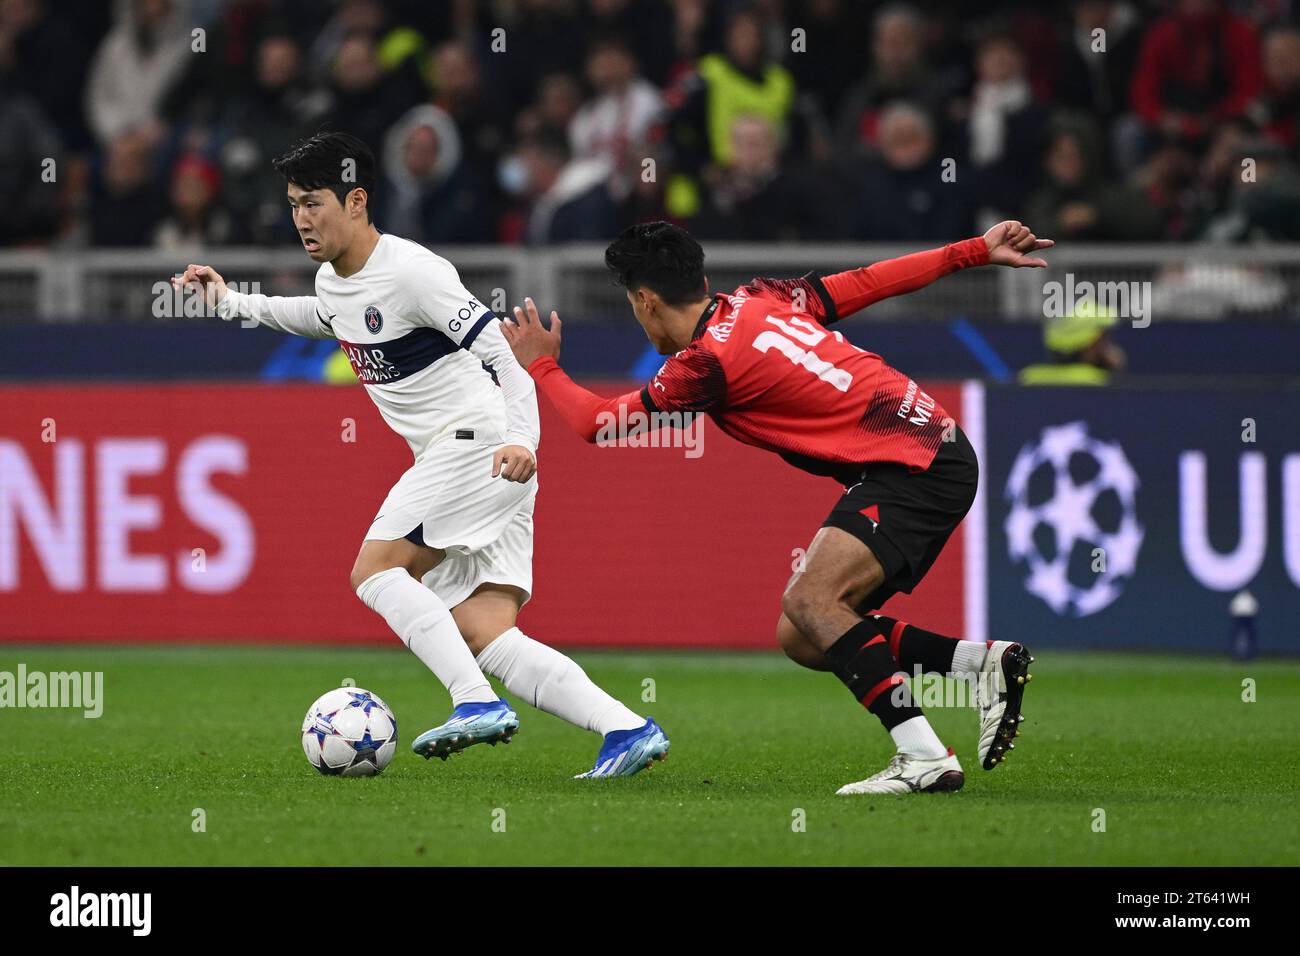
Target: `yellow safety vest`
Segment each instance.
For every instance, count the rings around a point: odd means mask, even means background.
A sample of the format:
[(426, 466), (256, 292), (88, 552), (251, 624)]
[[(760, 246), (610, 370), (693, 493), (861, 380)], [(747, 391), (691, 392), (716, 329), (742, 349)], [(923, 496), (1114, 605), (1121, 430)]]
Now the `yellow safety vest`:
[(1053, 385), (1102, 386), (1108, 383), (1110, 376), (1108, 371), (1086, 363), (1056, 364), (1047, 363), (1028, 366), (1020, 371), (1018, 378), (1019, 383), (1025, 385)]
[(711, 154), (715, 162), (724, 165), (729, 164), (733, 156), (731, 129), (736, 118), (746, 115), (759, 115), (769, 119), (778, 130), (784, 127), (787, 114), (793, 102), (795, 85), (791, 74), (780, 65), (772, 64), (764, 68), (762, 82), (758, 83), (737, 69), (722, 54), (709, 54), (700, 59), (697, 70), (708, 86), (707, 122)]

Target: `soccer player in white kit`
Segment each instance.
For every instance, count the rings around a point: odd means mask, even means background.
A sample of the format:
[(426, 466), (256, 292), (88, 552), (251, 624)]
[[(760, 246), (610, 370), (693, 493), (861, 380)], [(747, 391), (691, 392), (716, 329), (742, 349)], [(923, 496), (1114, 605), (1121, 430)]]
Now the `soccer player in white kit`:
[(495, 315), (463, 286), (453, 265), (418, 244), (379, 232), (369, 218), (375, 159), (365, 144), (347, 133), (329, 132), (301, 141), (273, 163), (285, 178), (295, 226), (309, 258), (320, 263), (313, 296), (285, 297), (238, 293), (209, 266), (192, 264), (172, 281), (181, 288), (197, 284), (222, 318), (248, 318), (281, 331), (314, 338), (336, 338), (388, 425), (408, 443), (416, 460), (388, 493), (363, 541), (351, 574), (351, 586), (449, 690), (454, 711), (447, 721), (417, 737), (411, 747), (422, 756), (445, 758), (477, 742), (508, 742), (520, 724), (512, 707), (494, 693), (485, 674), (499, 678), (509, 691), (543, 710), (605, 737), (594, 768), (580, 777), (628, 776), (666, 755), (670, 743), (658, 724), (633, 712), (595, 685), (575, 661), (520, 632), (515, 617), (530, 596), (536, 449), (540, 432), (533, 381), (514, 359)]

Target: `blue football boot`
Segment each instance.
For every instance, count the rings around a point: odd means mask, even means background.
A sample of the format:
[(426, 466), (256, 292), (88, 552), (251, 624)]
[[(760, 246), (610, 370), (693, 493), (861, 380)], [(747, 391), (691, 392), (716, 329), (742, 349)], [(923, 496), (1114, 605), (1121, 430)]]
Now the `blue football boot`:
[(508, 743), (519, 727), (519, 719), (506, 699), (502, 698), (495, 701), (463, 704), (455, 708), (450, 718), (443, 724), (419, 735), (412, 743), (412, 750), (427, 759), (436, 756), (444, 760), (474, 744), (487, 742), (494, 745), (498, 742)]
[(663, 730), (652, 718), (648, 718), (640, 728), (615, 731), (606, 735), (594, 767), (588, 772), (578, 775), (574, 779), (630, 776), (649, 766), (652, 762), (664, 760), (670, 747), (670, 742)]

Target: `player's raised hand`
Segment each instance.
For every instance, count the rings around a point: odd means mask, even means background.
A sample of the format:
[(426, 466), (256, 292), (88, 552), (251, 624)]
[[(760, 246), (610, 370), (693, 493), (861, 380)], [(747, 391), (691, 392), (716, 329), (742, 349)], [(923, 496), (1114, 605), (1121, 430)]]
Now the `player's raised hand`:
[(990, 263), (1016, 267), (1032, 267), (1045, 268), (1047, 264), (1046, 260), (1036, 257), (1031, 257), (1026, 254), (1054, 246), (1054, 241), (1049, 239), (1039, 239), (1021, 221), (1009, 220), (997, 223), (983, 235), (990, 253)]
[(227, 290), (226, 284), (222, 276), (209, 266), (190, 264), (182, 274), (173, 276), (171, 280), (174, 288), (182, 289), (190, 287), (202, 290), (208, 307), (214, 309), (225, 295)]
[(551, 312), (549, 331), (543, 326), (535, 302), (530, 298), (524, 298), (524, 308), (514, 307), (514, 322), (501, 322), (502, 330), (518, 362), (525, 368), (542, 356), (560, 357), (561, 322), (556, 311)]
[(495, 452), (493, 462), (493, 477), (501, 476), (507, 480), (522, 483), (527, 481), (536, 473), (536, 462), (534, 454), (525, 447), (517, 445), (506, 445)]

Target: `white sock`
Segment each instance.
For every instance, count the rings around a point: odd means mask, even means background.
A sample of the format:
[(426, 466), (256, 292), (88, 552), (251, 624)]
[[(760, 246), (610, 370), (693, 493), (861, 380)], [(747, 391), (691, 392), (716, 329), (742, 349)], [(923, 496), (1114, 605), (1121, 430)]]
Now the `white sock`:
[(464, 703), (495, 701), (497, 696), (475, 661), (448, 609), (439, 597), (416, 581), (403, 568), (392, 568), (373, 575), (364, 581), (357, 590), (358, 597), (369, 607), (381, 615), (396, 634), (435, 675), (449, 691), (454, 707)]
[(922, 757), (931, 758), (944, 757), (947, 753), (947, 749), (941, 742), (924, 715), (918, 715), (895, 726), (890, 732), (899, 751)]
[(613, 731), (640, 728), (646, 721), (596, 685), (575, 662), (553, 648), (527, 637), (515, 626), (499, 636), (480, 652), (476, 661), (484, 671), (502, 681), (510, 692), (538, 708), (578, 726), (604, 735)]
[(954, 652), (952, 667), (952, 673), (956, 675), (977, 675), (985, 661), (987, 653), (987, 646), (983, 641), (958, 640)]

